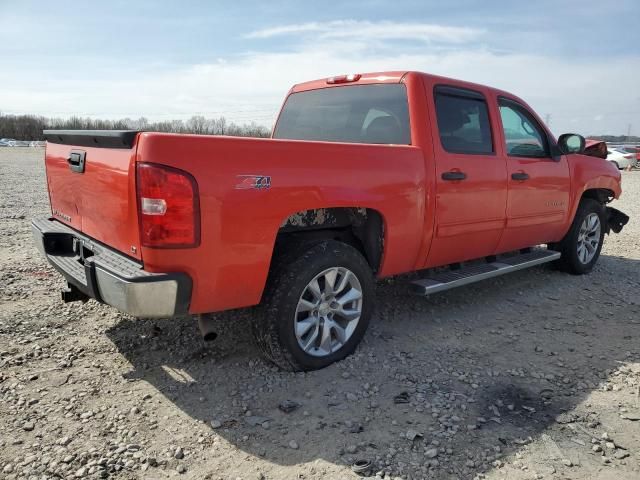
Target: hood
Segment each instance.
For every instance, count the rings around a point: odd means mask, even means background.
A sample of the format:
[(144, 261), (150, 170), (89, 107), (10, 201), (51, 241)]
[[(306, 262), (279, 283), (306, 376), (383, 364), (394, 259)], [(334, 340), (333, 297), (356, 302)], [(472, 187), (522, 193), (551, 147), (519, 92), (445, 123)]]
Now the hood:
[(585, 149), (583, 153), (585, 155), (592, 156), (604, 159), (608, 158), (607, 157), (607, 147), (606, 142), (600, 140), (590, 139), (586, 139)]

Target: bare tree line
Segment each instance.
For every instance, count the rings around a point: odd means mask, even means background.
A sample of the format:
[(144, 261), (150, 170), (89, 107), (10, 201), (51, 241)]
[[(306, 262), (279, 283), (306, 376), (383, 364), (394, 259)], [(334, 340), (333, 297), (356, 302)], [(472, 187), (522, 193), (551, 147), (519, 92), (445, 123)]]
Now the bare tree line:
[[(7, 138), (24, 141), (45, 140), (41, 132), (45, 129), (85, 130), (140, 130), (177, 133), (186, 133), (208, 135), (224, 135), (266, 138), (270, 136), (270, 130), (253, 122), (240, 125), (229, 121), (223, 116), (216, 118), (207, 118), (203, 116), (193, 116), (187, 120), (171, 120), (155, 122), (151, 122), (144, 117), (133, 119), (127, 118), (115, 120), (108, 120), (74, 116), (67, 118), (51, 118), (33, 115), (5, 115), (0, 112), (0, 138)], [(612, 143), (640, 143), (640, 137), (621, 135), (593, 135), (588, 138), (602, 140)]]
[(267, 137), (271, 134), (267, 128), (254, 122), (240, 125), (229, 121), (224, 117), (214, 118), (207, 118), (203, 116), (193, 116), (187, 120), (173, 120), (152, 122), (143, 117), (136, 119), (129, 119), (109, 120), (80, 117), (58, 118), (48, 118), (43, 116), (27, 115), (4, 115), (0, 113), (0, 138), (9, 138), (17, 140), (44, 140), (42, 131), (46, 129), (85, 130), (141, 130), (176, 133), (187, 133), (209, 135), (223, 135), (257, 137)]
[(590, 139), (601, 140), (612, 144), (633, 143), (640, 143), (640, 136), (614, 135), (595, 135), (587, 137)]

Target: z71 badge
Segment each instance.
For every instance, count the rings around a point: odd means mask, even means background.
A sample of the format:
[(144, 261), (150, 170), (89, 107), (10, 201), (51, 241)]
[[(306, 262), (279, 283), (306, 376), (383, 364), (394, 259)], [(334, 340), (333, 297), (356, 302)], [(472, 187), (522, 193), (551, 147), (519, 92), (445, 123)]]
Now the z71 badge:
[(263, 175), (238, 175), (237, 177), (240, 181), (240, 183), (236, 184), (235, 189), (269, 189), (271, 185), (271, 177)]

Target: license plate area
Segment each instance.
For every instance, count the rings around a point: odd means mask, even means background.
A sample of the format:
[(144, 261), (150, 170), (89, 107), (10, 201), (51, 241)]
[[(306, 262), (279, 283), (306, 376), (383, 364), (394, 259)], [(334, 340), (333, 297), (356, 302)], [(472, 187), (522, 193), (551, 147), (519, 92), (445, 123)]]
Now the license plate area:
[(76, 257), (79, 263), (84, 264), (86, 259), (94, 255), (93, 251), (85, 240), (69, 233), (57, 232), (48, 232), (44, 234), (43, 243), (45, 251), (48, 255), (59, 257)]
[(86, 259), (95, 256), (90, 241), (82, 238), (70, 232), (49, 231), (47, 232), (42, 232), (42, 242), (44, 251), (52, 265), (60, 271), (65, 277), (69, 283), (74, 285), (84, 294), (100, 300), (96, 286), (94, 265)]

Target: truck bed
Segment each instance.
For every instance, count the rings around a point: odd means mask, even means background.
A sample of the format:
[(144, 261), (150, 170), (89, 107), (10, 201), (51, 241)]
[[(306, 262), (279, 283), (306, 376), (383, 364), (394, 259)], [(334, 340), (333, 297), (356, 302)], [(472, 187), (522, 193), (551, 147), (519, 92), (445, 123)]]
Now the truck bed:
[[(374, 209), (385, 219), (385, 238), (386, 252), (379, 274), (390, 275), (415, 269), (422, 238), (415, 233), (423, 228), (425, 202), (425, 176), (423, 151), (415, 146), (380, 145), (169, 134), (145, 132), (137, 135), (130, 148), (106, 148), (48, 142), (46, 158), (53, 217), (82, 233), (139, 261), (147, 272), (185, 272), (193, 281), (194, 289), (189, 312), (200, 313), (259, 304), (269, 269), (276, 236), (280, 227), (291, 215), (313, 209), (331, 207), (352, 207)], [(194, 177), (199, 191), (200, 241), (198, 247), (173, 249), (144, 247), (140, 241), (138, 210), (136, 206), (136, 163), (158, 164), (185, 171)], [(86, 151), (85, 174), (71, 172), (67, 159), (74, 150)], [(251, 185), (251, 178), (269, 178), (269, 184), (260, 189)]]

